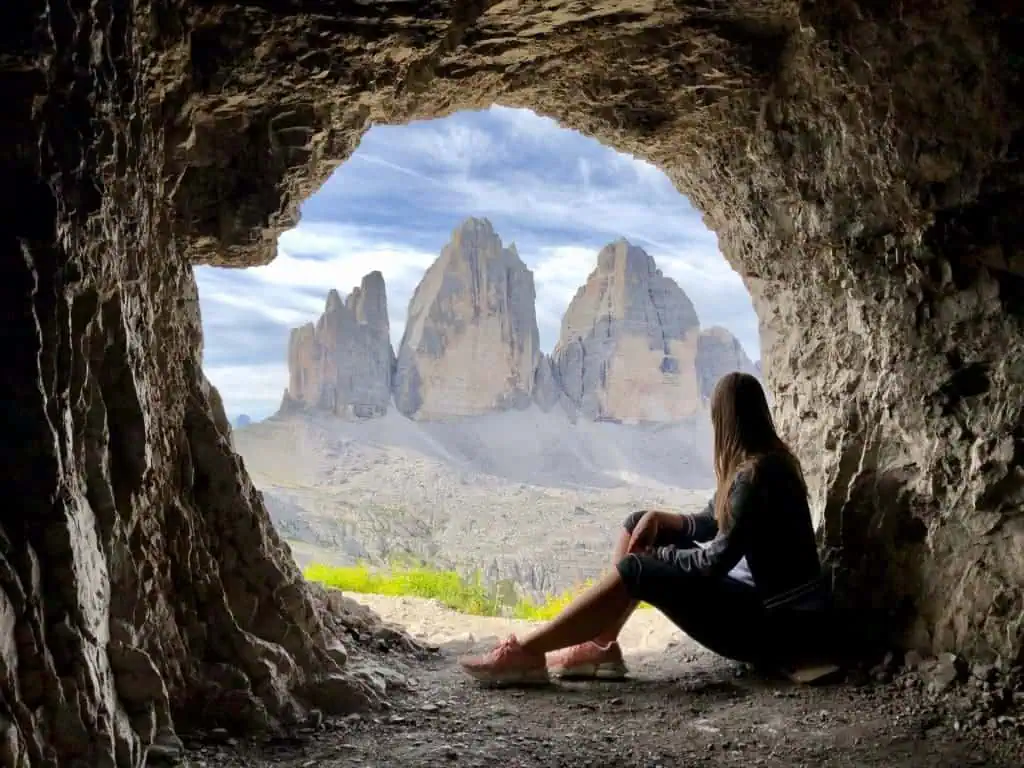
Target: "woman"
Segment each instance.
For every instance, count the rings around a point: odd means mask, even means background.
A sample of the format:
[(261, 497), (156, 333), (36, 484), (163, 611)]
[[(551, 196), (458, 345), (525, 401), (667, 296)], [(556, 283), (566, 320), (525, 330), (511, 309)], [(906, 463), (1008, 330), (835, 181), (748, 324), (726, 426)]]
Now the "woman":
[(798, 460), (776, 433), (762, 386), (754, 376), (732, 372), (718, 382), (711, 403), (716, 491), (705, 511), (691, 516), (650, 510), (629, 516), (615, 551), (615, 568), (568, 606), (559, 617), (520, 640), (513, 636), (485, 655), (459, 659), (464, 670), (475, 679), (494, 684), (548, 682), (550, 672), (565, 678), (621, 678), (627, 672), (616, 637), (641, 600), (660, 609), (691, 638), (723, 656), (760, 665), (782, 665), (801, 653), (828, 598), (822, 579), (804, 480)]

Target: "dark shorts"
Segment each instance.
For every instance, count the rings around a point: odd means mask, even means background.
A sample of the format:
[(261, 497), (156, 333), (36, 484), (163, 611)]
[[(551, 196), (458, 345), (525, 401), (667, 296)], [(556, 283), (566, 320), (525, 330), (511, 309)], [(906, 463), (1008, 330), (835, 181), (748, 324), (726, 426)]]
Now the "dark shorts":
[[(775, 622), (768, 619), (757, 591), (754, 587), (729, 577), (715, 578), (682, 570), (671, 563), (646, 554), (629, 554), (618, 563), (617, 569), (630, 594), (634, 599), (648, 603), (659, 609), (675, 624), (694, 640), (720, 655), (740, 661), (769, 664), (775, 660), (779, 650), (771, 639), (775, 634)], [(672, 530), (658, 533), (655, 546), (674, 546), (684, 548), (699, 546), (688, 536)], [(643, 513), (634, 513), (627, 518), (624, 524), (627, 531), (632, 532)]]

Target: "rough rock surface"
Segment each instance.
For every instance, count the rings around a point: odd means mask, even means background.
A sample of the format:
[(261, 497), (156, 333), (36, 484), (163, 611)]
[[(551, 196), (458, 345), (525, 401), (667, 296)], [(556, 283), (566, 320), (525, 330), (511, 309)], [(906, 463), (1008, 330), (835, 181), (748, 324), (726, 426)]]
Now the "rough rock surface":
[(328, 293), (325, 311), (315, 325), (310, 323), (293, 330), (290, 337), (288, 352), (289, 384), (283, 402), (283, 409), (308, 406), (340, 415), (362, 418), (383, 415), (391, 402), (392, 375), (395, 359), (390, 339), (390, 329), (384, 279), (378, 270), (365, 275), (361, 282), (343, 301), (335, 289)]
[(228, 425), (200, 368), (201, 334), (191, 264), (254, 265), (271, 259), (277, 232), (295, 222), (299, 203), (351, 152), (371, 122), (401, 122), (494, 103), (528, 107), (661, 166), (704, 213), (727, 258), (747, 283), (762, 324), (764, 366), (783, 428), (803, 458), (840, 595), (917, 648), (1019, 658), (1024, 650), (1024, 255), (1024, 124), (1020, 14), (1007, 0), (901, 3), (770, 0), (439, 3), (186, 3), (181, 0), (69, 0), (63, 3), (6, 3), (0, 51), (0, 92), (4, 97), (0, 177), (8, 214), (0, 218), (4, 425), (2, 496), (15, 502), (0, 511), (0, 676), (4, 764), (138, 765), (157, 724), (207, 701), (249, 723), (300, 717), (319, 681), (342, 709), (366, 700), (356, 679), (346, 679), (314, 604), (227, 440)]
[(562, 389), (584, 416), (594, 419), (665, 422), (680, 421), (695, 415), (700, 406), (695, 367), (700, 323), (690, 300), (675, 281), (661, 274), (650, 254), (624, 240), (618, 240), (599, 251), (596, 268), (573, 298), (564, 317), (560, 337), (552, 356)]
[(698, 339), (695, 367), (701, 398), (710, 399), (717, 381), (724, 375), (734, 371), (749, 373), (760, 378), (761, 374), (759, 368), (749, 358), (738, 339), (726, 328), (719, 326), (713, 326), (700, 331)]
[(403, 414), (418, 419), (438, 419), (476, 415), (495, 410), (528, 407), (532, 398), (537, 367), (541, 357), (536, 317), (533, 274), (520, 259), (514, 245), (505, 248), (488, 220), (469, 218), (458, 227), (436, 261), (427, 269), (410, 302), (405, 330), (399, 349), (395, 378), (395, 404)]
[(533, 399), (543, 411), (550, 411), (557, 405), (563, 405), (568, 413), (575, 416), (575, 410), (563, 391), (556, 376), (553, 362), (550, 356), (542, 353), (539, 358), (535, 372), (533, 392)]

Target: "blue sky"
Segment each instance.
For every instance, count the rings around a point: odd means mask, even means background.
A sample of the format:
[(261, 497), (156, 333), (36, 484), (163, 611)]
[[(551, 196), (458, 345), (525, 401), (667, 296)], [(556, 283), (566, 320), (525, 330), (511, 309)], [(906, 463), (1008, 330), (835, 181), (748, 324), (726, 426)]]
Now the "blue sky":
[(506, 245), (514, 241), (522, 258), (534, 272), (541, 346), (549, 352), (556, 342), (564, 309), (596, 263), (597, 250), (620, 236), (648, 250), (664, 273), (676, 279), (692, 300), (704, 326), (725, 325), (739, 338), (753, 361), (759, 358), (757, 323), (746, 288), (718, 251), (716, 236), (703, 225), (701, 217), (661, 171), (646, 162), (621, 153), (526, 110), (493, 107), (487, 111), (457, 113), (447, 118), (398, 126), (373, 126), (356, 151), (302, 207), (300, 224), (280, 237), (277, 258), (267, 266), (240, 270), (200, 267), (196, 269), (205, 337), (204, 369), (222, 394), (230, 417), (243, 412), (260, 419), (276, 410), (287, 382), (286, 352), (289, 329), (319, 317), (331, 287), (346, 295), (366, 273), (379, 268), (386, 279), (392, 336), (396, 345), (402, 334), (407, 305), (414, 288), (455, 227), (468, 216), (488, 217)]

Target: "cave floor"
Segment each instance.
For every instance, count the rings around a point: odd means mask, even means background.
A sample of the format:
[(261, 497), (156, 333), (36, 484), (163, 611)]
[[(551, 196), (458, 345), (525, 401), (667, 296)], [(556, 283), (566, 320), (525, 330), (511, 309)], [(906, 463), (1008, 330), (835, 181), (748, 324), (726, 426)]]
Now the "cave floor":
[(305, 728), (286, 739), (191, 742), (186, 764), (193, 766), (276, 766), (282, 768), (457, 766), (744, 766), (886, 766), (892, 768), (1024, 765), (1024, 721), (1004, 718), (1003, 725), (957, 730), (957, 722), (970, 722), (975, 712), (955, 709), (951, 697), (926, 697), (916, 680), (809, 687), (751, 677), (732, 664), (684, 644), (660, 654), (629, 658), (633, 676), (626, 682), (571, 683), (530, 690), (486, 690), (463, 678), (454, 661), (459, 648), (447, 647), (414, 668), (411, 693), (398, 697), (387, 711), (326, 721), (317, 728)]

